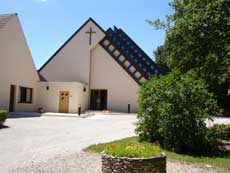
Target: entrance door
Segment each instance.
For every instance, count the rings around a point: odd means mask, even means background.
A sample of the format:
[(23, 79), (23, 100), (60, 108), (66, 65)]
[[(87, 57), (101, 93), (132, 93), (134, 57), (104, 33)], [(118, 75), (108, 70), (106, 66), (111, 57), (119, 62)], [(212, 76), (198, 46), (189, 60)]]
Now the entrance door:
[(107, 90), (91, 90), (91, 94), (90, 107), (92, 110), (106, 110), (107, 108)]
[(16, 86), (15, 85), (11, 85), (10, 88), (10, 92), (9, 107), (9, 112), (13, 112), (15, 109), (15, 96)]
[(59, 98), (59, 112), (62, 113), (68, 113), (69, 111), (69, 91), (60, 91)]

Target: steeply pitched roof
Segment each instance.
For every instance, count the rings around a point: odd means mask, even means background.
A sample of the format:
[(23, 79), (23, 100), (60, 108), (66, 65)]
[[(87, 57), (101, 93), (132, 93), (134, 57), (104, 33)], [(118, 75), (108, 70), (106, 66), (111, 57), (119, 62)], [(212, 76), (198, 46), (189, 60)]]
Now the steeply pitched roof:
[[(91, 21), (97, 26), (101, 29), (101, 31), (105, 33), (105, 37), (100, 41), (100, 45), (116, 60), (118, 64), (120, 64), (123, 69), (139, 84), (143, 81), (147, 80), (148, 79), (153, 75), (161, 76), (163, 73), (149, 56), (121, 29), (116, 28), (118, 27), (114, 27), (114, 29), (109, 28), (106, 32), (91, 18), (90, 18), (67, 40), (53, 55), (38, 71), (38, 73), (47, 65), (74, 36), (90, 21)], [(44, 80), (41, 76), (40, 77), (41, 80)]]
[[(141, 81), (148, 79), (154, 74), (160, 76), (163, 74), (161, 71), (151, 58), (133, 41), (122, 29), (118, 29), (117, 27), (114, 27), (114, 29), (109, 28), (106, 32), (106, 36), (101, 42), (102, 47), (104, 47), (109, 54), (125, 69), (137, 83), (141, 83)], [(121, 60), (119, 60), (119, 59), (121, 56), (125, 57)], [(130, 69), (134, 67), (135, 71)], [(115, 52), (120, 52), (118, 53), (115, 56)], [(114, 46), (114, 49), (110, 48)], [(130, 65), (125, 65), (128, 64)]]
[(63, 48), (69, 43), (72, 38), (74, 38), (75, 34), (76, 36), (78, 32), (90, 21), (91, 21), (104, 33), (105, 33), (104, 29), (99, 25), (91, 18), (89, 18), (81, 27), (77, 29), (77, 30), (64, 44), (50, 57), (42, 67), (39, 67), (41, 68), (37, 71), (39, 72), (54, 58), (62, 49)]
[(12, 18), (13, 17), (18, 14), (0, 14), (0, 29), (5, 27), (7, 24)]

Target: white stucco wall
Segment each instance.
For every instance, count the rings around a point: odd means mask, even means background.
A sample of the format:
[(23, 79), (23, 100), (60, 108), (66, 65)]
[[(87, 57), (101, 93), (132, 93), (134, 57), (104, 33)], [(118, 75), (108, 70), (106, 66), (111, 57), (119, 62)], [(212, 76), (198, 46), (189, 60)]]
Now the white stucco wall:
[[(90, 55), (90, 51), (104, 36), (104, 34), (90, 19), (87, 24), (66, 44), (40, 72), (48, 81), (59, 81), (66, 82), (77, 81), (79, 82), (88, 84), (89, 82)], [(89, 45), (89, 34), (84, 33), (89, 30), (91, 26), (94, 32), (96, 30), (96, 34), (92, 34), (92, 43), (93, 44)]]
[(113, 58), (99, 45), (98, 45), (92, 50), (91, 65), (91, 74), (90, 89), (107, 89), (108, 91), (108, 99), (107, 108), (111, 110), (116, 111), (127, 112), (128, 106), (129, 103), (131, 106), (131, 112), (136, 112), (137, 110), (137, 94), (139, 87), (139, 86), (131, 77)]
[[(16, 94), (15, 107), (16, 111), (32, 111), (35, 109), (36, 101), (36, 84), (39, 79), (28, 47), (21, 27), (17, 15), (12, 15), (11, 20), (2, 28), (0, 28), (0, 58), (1, 62), (0, 65), (0, 109), (8, 109), (9, 105), (10, 89), (10, 85), (16, 85)], [(33, 88), (33, 104), (28, 104), (18, 103), (19, 99), (19, 86), (21, 86)]]
[[(81, 83), (75, 82), (39, 82), (38, 87), (39, 96), (37, 99), (37, 108), (42, 107), (44, 108), (46, 112), (59, 112), (59, 95), (60, 91), (69, 91), (70, 95), (69, 100), (69, 112), (72, 113), (77, 113), (79, 104), (81, 105), (83, 111), (88, 108), (88, 94), (89, 90), (87, 85)], [(86, 88), (86, 92), (83, 91), (84, 86)], [(49, 90), (46, 90), (47, 86), (49, 86)]]

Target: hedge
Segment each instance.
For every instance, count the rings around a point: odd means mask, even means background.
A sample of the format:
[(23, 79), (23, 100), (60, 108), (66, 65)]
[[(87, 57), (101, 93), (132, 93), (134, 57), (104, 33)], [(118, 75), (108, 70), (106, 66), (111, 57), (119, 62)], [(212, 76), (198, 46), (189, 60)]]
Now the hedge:
[(2, 126), (7, 118), (8, 112), (4, 110), (0, 110), (0, 126), (1, 124)]

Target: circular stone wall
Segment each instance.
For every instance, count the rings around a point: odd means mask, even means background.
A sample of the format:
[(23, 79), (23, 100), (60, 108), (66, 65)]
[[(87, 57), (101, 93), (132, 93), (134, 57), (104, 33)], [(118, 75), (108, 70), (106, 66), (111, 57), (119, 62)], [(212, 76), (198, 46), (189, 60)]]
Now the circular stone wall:
[(102, 173), (166, 173), (166, 156), (155, 157), (151, 158), (133, 158), (119, 157), (115, 157), (108, 155), (102, 155)]

